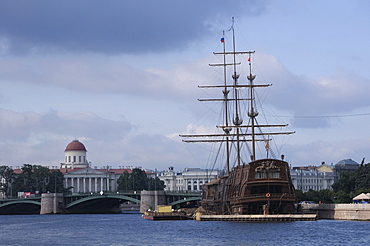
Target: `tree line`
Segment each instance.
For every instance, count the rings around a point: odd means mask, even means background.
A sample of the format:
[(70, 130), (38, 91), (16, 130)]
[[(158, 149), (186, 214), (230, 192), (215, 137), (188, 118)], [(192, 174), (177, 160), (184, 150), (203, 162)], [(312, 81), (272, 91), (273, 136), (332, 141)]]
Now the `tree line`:
[(23, 171), (19, 174), (15, 174), (13, 169), (7, 166), (0, 166), (0, 175), (3, 179), (0, 189), (5, 195), (5, 197), (17, 196), (18, 192), (29, 192), (34, 193), (39, 192), (40, 194), (48, 191), (51, 192), (66, 192), (63, 183), (63, 173), (60, 172), (60, 170), (50, 170), (49, 168), (38, 165), (24, 164), (21, 170)]

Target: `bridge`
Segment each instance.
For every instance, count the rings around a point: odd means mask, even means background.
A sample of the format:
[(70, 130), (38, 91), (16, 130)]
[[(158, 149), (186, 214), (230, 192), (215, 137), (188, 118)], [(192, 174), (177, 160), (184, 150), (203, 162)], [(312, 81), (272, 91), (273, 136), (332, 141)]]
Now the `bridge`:
[(36, 198), (16, 199), (0, 199), (0, 214), (35, 214), (39, 213), (41, 206), (41, 197), (34, 197)]
[(159, 205), (170, 205), (178, 207), (190, 206), (199, 202), (201, 197), (201, 193), (177, 192), (171, 192), (155, 191), (155, 196), (153, 191), (134, 192), (127, 191), (129, 192), (81, 194), (65, 195), (58, 193), (45, 193), (40, 197), (9, 199), (0, 199), (0, 214), (33, 214), (64, 213), (118, 213), (122, 211), (121, 208), (122, 204), (128, 205), (129, 204), (138, 206), (139, 203), (141, 212), (151, 207), (155, 208)]

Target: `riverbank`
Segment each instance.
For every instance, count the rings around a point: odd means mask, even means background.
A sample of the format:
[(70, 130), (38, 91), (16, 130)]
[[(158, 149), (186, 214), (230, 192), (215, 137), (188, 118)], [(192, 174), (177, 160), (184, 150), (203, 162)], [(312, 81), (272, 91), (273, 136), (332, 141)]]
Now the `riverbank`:
[(347, 220), (364, 221), (370, 221), (370, 204), (300, 204), (300, 210), (304, 213), (317, 213), (319, 219)]

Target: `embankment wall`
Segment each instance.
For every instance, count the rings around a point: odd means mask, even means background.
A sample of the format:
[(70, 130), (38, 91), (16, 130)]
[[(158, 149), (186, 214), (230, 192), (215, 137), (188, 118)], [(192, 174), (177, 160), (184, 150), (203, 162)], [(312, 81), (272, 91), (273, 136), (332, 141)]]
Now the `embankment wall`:
[(301, 204), (301, 208), (303, 213), (317, 213), (320, 220), (321, 219), (347, 220), (353, 220), (370, 221), (370, 204)]

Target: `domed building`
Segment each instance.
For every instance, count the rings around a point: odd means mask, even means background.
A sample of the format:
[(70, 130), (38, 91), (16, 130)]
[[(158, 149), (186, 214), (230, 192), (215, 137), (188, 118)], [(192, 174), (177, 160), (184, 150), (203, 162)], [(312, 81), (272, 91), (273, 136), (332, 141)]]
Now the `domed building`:
[(65, 188), (70, 190), (73, 194), (78, 193), (99, 193), (100, 191), (109, 192), (117, 192), (117, 180), (125, 171), (132, 172), (132, 170), (121, 167), (118, 169), (112, 169), (112, 167), (108, 166), (98, 169), (96, 165), (93, 169), (90, 162), (87, 161), (87, 150), (83, 143), (76, 139), (67, 145), (64, 151), (65, 155), (65, 163), (61, 163), (60, 171), (64, 174), (64, 182)]
[(68, 144), (64, 152), (65, 154), (65, 163), (62, 164), (62, 168), (69, 168), (73, 169), (78, 168), (85, 168), (89, 167), (89, 163), (87, 161), (86, 155), (87, 151), (83, 143), (82, 143), (78, 140), (76, 139), (74, 140)]

